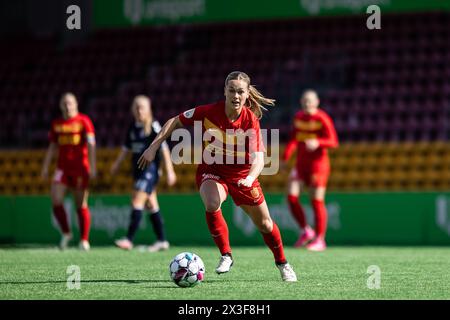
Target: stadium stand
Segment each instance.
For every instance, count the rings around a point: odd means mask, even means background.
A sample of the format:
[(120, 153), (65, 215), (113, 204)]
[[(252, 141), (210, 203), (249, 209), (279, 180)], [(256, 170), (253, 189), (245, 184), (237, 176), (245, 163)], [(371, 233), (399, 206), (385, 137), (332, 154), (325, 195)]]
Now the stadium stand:
[[(199, 104), (221, 99), (224, 78), (229, 71), (239, 69), (248, 72), (257, 86), (268, 96), (277, 98), (277, 106), (263, 118), (263, 127), (279, 128), (282, 142), (286, 140), (292, 115), (298, 107), (298, 98), (303, 88), (314, 87), (320, 92), (324, 109), (333, 117), (342, 145), (340, 149), (332, 152), (333, 173), (330, 182), (331, 190), (448, 190), (450, 186), (450, 42), (450, 18), (448, 13), (410, 13), (385, 15), (382, 32), (370, 32), (358, 27), (362, 22), (361, 17), (341, 17), (221, 24), (164, 26), (97, 31), (84, 43), (62, 48), (56, 39), (18, 39), (7, 44), (0, 54), (0, 59), (9, 63), (0, 66), (0, 111), (1, 115), (0, 138), (2, 148), (19, 148), (27, 150), (2, 151), (0, 158), (0, 188), (3, 194), (44, 193), (48, 191), (47, 183), (37, 179), (43, 155), (41, 148), (47, 146), (47, 132), (52, 118), (58, 114), (58, 94), (68, 90), (79, 96), (81, 111), (91, 116), (96, 127), (99, 150), (98, 160), (99, 178), (92, 191), (120, 193), (128, 192), (131, 181), (126, 173), (129, 167), (125, 167), (113, 185), (107, 171), (122, 142), (125, 130), (124, 123), (131, 120), (130, 103), (133, 96), (142, 93), (150, 95), (154, 103), (154, 115), (162, 122), (182, 111)], [(175, 192), (195, 190), (191, 166), (177, 166), (182, 183), (170, 191)], [(286, 176), (281, 174), (274, 177), (261, 179), (268, 191), (283, 191)], [(245, 50), (235, 50), (234, 42), (247, 43)], [(159, 186), (164, 192), (168, 192), (163, 183)], [(264, 55), (260, 54), (260, 47), (264, 47)]]

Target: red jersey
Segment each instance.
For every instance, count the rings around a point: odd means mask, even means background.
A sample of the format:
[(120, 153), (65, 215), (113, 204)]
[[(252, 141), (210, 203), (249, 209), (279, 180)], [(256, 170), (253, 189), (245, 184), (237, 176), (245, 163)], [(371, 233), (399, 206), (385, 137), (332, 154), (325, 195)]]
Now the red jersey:
[[(238, 119), (233, 122), (229, 120), (225, 112), (225, 101), (215, 103), (201, 106), (188, 110), (178, 116), (183, 125), (193, 125), (195, 121), (199, 121), (202, 126), (202, 158), (201, 165), (206, 165), (213, 168), (217, 173), (223, 176), (238, 179), (245, 178), (248, 174), (251, 166), (250, 159), (250, 155), (254, 152), (264, 152), (264, 148), (261, 135), (259, 120), (249, 108), (244, 107)], [(216, 159), (220, 159), (220, 163), (215, 162), (205, 158), (205, 154), (209, 154)]]
[(49, 135), (49, 140), (59, 146), (57, 168), (67, 172), (78, 173), (89, 172), (90, 167), (89, 166), (87, 144), (87, 137), (90, 135), (94, 136), (94, 127), (90, 118), (86, 115), (79, 113), (77, 116), (67, 119), (60, 118), (53, 121)]
[[(319, 109), (314, 115), (309, 115), (303, 111), (297, 112), (295, 116), (290, 140), (287, 145), (283, 156), (283, 160), (287, 161), (297, 147), (297, 164), (307, 164), (313, 162), (329, 162), (327, 148), (334, 148), (338, 146), (338, 139), (332, 120), (324, 111)], [(311, 152), (307, 150), (304, 141), (309, 139), (317, 139), (319, 143), (319, 147), (315, 151)]]

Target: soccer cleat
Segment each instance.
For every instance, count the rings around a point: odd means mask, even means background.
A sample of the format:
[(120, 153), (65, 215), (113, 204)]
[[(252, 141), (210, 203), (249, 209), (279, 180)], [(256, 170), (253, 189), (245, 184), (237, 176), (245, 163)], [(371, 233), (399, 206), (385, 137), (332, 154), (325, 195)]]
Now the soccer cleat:
[(168, 250), (170, 246), (168, 241), (161, 241), (157, 240), (153, 245), (148, 246), (147, 251), (150, 252), (156, 252), (166, 250)]
[(219, 264), (215, 271), (216, 271), (217, 274), (221, 274), (224, 273), (229, 272), (234, 262), (233, 261), (230, 255), (222, 255), (220, 259)]
[(297, 281), (297, 277), (292, 267), (289, 263), (285, 263), (283, 264), (277, 265), (277, 267), (279, 270), (283, 281), (290, 282), (295, 282)]
[(317, 238), (314, 240), (306, 245), (307, 250), (312, 251), (324, 251), (326, 248), (326, 244), (323, 238)]
[(120, 248), (126, 250), (131, 250), (133, 247), (133, 243), (127, 238), (122, 238), (115, 241), (115, 245)]
[(81, 240), (79, 244), (79, 249), (83, 251), (89, 251), (90, 249), (90, 245), (88, 241), (86, 240)]
[(296, 248), (305, 246), (307, 243), (314, 239), (315, 235), (315, 231), (311, 228), (308, 226), (306, 227), (305, 227), (304, 231), (294, 245)]
[(62, 251), (63, 250), (67, 249), (69, 243), (72, 238), (72, 234), (70, 233), (66, 234), (63, 234), (60, 241), (59, 247)]

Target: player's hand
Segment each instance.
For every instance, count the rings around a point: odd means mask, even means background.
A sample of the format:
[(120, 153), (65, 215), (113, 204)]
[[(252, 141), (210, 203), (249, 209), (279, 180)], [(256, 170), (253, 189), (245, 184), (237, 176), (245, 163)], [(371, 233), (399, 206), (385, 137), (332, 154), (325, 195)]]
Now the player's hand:
[(139, 159), (137, 163), (139, 169), (144, 170), (154, 159), (156, 155), (158, 148), (157, 148), (152, 145), (150, 145), (144, 152)]
[(170, 187), (174, 185), (176, 183), (177, 179), (175, 172), (171, 171), (170, 170), (167, 174), (167, 185)]
[(90, 179), (96, 179), (97, 175), (97, 170), (94, 166), (94, 168), (91, 168), (89, 175)]
[(317, 139), (309, 139), (305, 140), (306, 149), (311, 152), (316, 150), (319, 146), (319, 143)]
[(237, 186), (251, 187), (253, 183), (255, 180), (255, 178), (249, 175), (250, 176), (248, 176), (244, 179), (240, 179), (237, 184), (239, 185)]
[(47, 180), (48, 178), (48, 168), (46, 167), (44, 168), (42, 168), (41, 173), (40, 175), (43, 180)]

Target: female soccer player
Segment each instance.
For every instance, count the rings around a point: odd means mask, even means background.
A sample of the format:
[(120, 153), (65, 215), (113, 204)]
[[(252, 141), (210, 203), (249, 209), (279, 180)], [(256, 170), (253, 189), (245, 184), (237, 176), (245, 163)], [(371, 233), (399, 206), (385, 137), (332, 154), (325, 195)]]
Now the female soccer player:
[[(294, 120), (294, 125), (291, 138), (284, 152), (282, 166), (285, 167), (287, 162), (294, 151), (297, 147), (297, 157), (296, 166), (289, 175), (288, 190), (288, 202), (292, 214), (303, 231), (294, 246), (299, 247), (303, 246), (312, 251), (322, 251), (326, 249), (325, 237), (327, 224), (327, 213), (324, 201), (327, 182), (330, 172), (330, 164), (327, 149), (338, 147), (338, 138), (332, 120), (324, 111), (319, 109), (319, 99), (317, 93), (312, 90), (306, 90), (303, 94), (300, 102), (303, 109), (296, 113)], [(315, 218), (315, 231), (307, 224), (305, 213), (299, 202), (299, 195), (304, 186), (310, 187), (310, 196)]]
[(62, 231), (62, 237), (60, 243), (60, 248), (65, 249), (72, 238), (72, 234), (67, 220), (67, 216), (63, 204), (64, 197), (68, 188), (72, 189), (74, 195), (78, 218), (81, 239), (79, 244), (79, 248), (86, 251), (90, 249), (89, 239), (90, 223), (90, 214), (87, 203), (88, 201), (88, 189), (89, 179), (96, 178), (95, 141), (94, 127), (89, 117), (78, 112), (78, 103), (74, 94), (70, 93), (64, 93), (60, 100), (60, 106), (62, 113), (62, 117), (53, 121), (49, 135), (50, 144), (45, 157), (42, 169), (41, 175), (45, 180), (48, 176), (48, 170), (54, 153), (58, 148), (58, 160), (51, 187), (51, 196), (54, 215)]
[(154, 160), (146, 170), (142, 171), (137, 167), (137, 162), (141, 154), (153, 141), (161, 129), (159, 122), (153, 119), (151, 107), (151, 101), (147, 96), (139, 95), (134, 98), (132, 105), (132, 111), (135, 121), (128, 129), (124, 145), (121, 152), (111, 167), (111, 174), (114, 175), (129, 152), (132, 152), (132, 161), (134, 185), (134, 189), (131, 202), (132, 208), (129, 227), (126, 237), (115, 241), (115, 243), (119, 248), (130, 250), (133, 248), (133, 240), (139, 226), (142, 216), (143, 211), (146, 206), (150, 213), (150, 220), (157, 238), (156, 242), (148, 247), (148, 251), (153, 252), (169, 249), (169, 244), (165, 235), (162, 218), (157, 199), (156, 186), (159, 179), (159, 175), (160, 153), (161, 153), (164, 161), (167, 175), (167, 182), (170, 187), (176, 182), (176, 177), (170, 157), (169, 148), (165, 142), (161, 145), (160, 152), (157, 153)]
[(228, 272), (233, 264), (232, 252), (229, 241), (228, 227), (221, 211), (221, 205), (229, 193), (236, 205), (241, 206), (250, 217), (262, 234), (264, 241), (272, 251), (283, 281), (297, 281), (296, 274), (285, 258), (282, 241), (279, 229), (271, 217), (261, 188), (257, 178), (264, 166), (264, 148), (261, 138), (259, 120), (262, 115), (263, 105), (274, 105), (274, 100), (266, 98), (251, 85), (249, 76), (243, 72), (235, 71), (227, 76), (224, 89), (225, 101), (210, 104), (196, 107), (168, 120), (154, 141), (145, 151), (139, 160), (139, 166), (143, 168), (154, 159), (161, 143), (170, 136), (175, 129), (183, 126), (192, 125), (196, 122), (202, 126), (203, 137), (210, 141), (203, 144), (202, 163), (198, 166), (196, 178), (200, 194), (206, 210), (206, 219), (209, 230), (221, 254), (220, 262), (216, 270), (218, 274)]

